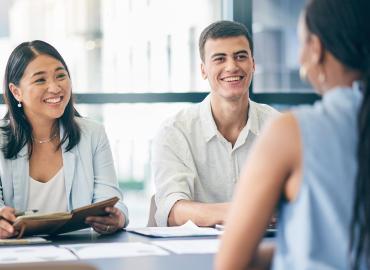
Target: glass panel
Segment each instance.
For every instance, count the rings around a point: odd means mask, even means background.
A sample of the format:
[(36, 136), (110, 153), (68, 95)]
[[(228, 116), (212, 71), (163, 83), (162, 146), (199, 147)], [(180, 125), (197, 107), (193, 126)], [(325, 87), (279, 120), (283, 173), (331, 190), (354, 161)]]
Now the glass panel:
[(253, 0), (253, 35), (255, 48), (254, 52), (256, 64), (256, 72), (255, 70), (253, 89), (255, 93), (262, 92), (312, 92), (312, 89), (307, 84), (302, 82), (299, 77), (298, 50), (297, 25), (300, 10), (304, 5), (305, 0)]
[(119, 181), (121, 187), (131, 189), (144, 189), (149, 182), (150, 178), (149, 164), (150, 158), (150, 148), (151, 140), (157, 132), (164, 120), (183, 108), (190, 105), (189, 103), (179, 103), (161, 104), (121, 104), (91, 105), (77, 105), (78, 110), (81, 114), (104, 124), (111, 146)]
[(81, 114), (104, 124), (112, 150), (114, 160), (120, 187), (124, 191), (125, 201), (129, 208), (131, 221), (129, 226), (146, 226), (149, 210), (150, 197), (154, 192), (154, 185), (151, 180), (150, 171), (150, 148), (152, 139), (159, 129), (162, 123), (169, 117), (183, 108), (192, 105), (189, 103), (172, 103), (168, 104), (159, 103), (155, 104), (117, 104), (95, 105), (77, 105), (78, 110)]
[(4, 74), (6, 60), (13, 48), (21, 42), (36, 39), (40, 39), (50, 42), (60, 51), (70, 68), (75, 92), (174, 92), (205, 91), (209, 88), (207, 82), (202, 80), (200, 73), (200, 63), (197, 44), (199, 35), (203, 28), (211, 22), (222, 18), (222, 12), (223, 0), (186, 0), (180, 1), (164, 0), (33, 0), (0, 0), (0, 74)]
[(0, 104), (0, 118), (2, 119), (5, 115), (7, 111), (7, 109), (6, 105), (2, 104)]

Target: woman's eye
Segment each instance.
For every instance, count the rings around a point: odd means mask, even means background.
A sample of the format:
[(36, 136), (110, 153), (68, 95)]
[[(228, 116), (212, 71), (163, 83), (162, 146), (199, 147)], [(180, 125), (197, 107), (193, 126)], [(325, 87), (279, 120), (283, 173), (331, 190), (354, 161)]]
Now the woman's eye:
[(40, 78), (36, 80), (35, 83), (40, 84), (45, 82), (45, 79), (44, 78)]
[(66, 76), (66, 74), (58, 74), (57, 77), (57, 79), (64, 79)]

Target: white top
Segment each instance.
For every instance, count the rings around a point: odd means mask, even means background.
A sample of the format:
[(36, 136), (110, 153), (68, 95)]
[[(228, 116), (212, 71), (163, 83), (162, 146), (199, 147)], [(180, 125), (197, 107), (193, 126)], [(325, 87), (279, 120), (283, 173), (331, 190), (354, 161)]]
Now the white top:
[(30, 179), (29, 193), (28, 200), (27, 209), (32, 210), (37, 209), (39, 213), (62, 212), (68, 210), (67, 205), (67, 201), (65, 187), (65, 183), (63, 167), (56, 173), (57, 174), (45, 183), (34, 180), (31, 176)]
[(203, 102), (182, 110), (164, 124), (153, 141), (152, 148), (152, 176), (155, 182), (157, 211), (155, 217), (158, 226), (167, 226), (167, 220), (169, 212), (175, 202), (181, 199), (210, 203), (226, 202), (231, 200), (235, 184), (238, 180), (240, 173), (252, 144), (267, 119), (277, 112), (272, 107), (250, 101), (247, 124), (240, 133), (234, 146), (224, 138), (218, 130), (212, 115), (210, 100), (210, 95)]

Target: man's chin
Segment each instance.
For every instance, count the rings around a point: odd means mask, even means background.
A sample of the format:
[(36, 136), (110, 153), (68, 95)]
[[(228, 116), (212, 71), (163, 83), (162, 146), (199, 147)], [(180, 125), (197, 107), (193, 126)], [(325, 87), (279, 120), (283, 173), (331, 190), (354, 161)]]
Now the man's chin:
[(243, 99), (244, 99), (248, 100), (249, 96), (249, 95), (248, 91), (244, 91), (242, 92), (240, 91), (236, 92), (236, 91), (234, 92), (220, 93), (220, 96), (225, 100), (232, 102), (239, 101)]

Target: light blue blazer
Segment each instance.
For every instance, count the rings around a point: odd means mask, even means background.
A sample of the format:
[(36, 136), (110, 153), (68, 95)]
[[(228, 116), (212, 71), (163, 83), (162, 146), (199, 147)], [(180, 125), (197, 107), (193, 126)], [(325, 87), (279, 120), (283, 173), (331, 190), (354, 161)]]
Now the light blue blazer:
[[(126, 222), (125, 227), (128, 223), (128, 210), (126, 206), (122, 201), (123, 197), (122, 193), (119, 189), (110, 146), (103, 126), (85, 118), (76, 117), (76, 120), (81, 129), (81, 137), (80, 141), (74, 148), (67, 152), (64, 150), (68, 144), (68, 139), (62, 146), (63, 166), (65, 181), (65, 188), (69, 211), (73, 209), (116, 196), (121, 200), (115, 205), (124, 213)], [(28, 148), (26, 144), (18, 154), (17, 159), (5, 159), (2, 151), (0, 151), (0, 207), (4, 206), (9, 206), (21, 211), (26, 211), (29, 192), (29, 182), (30, 180), (29, 171)], [(0, 140), (1, 146), (4, 142), (4, 136), (0, 133)], [(60, 136), (62, 139), (64, 132), (62, 125), (60, 128)], [(1, 125), (5, 125), (5, 121), (0, 122)]]

